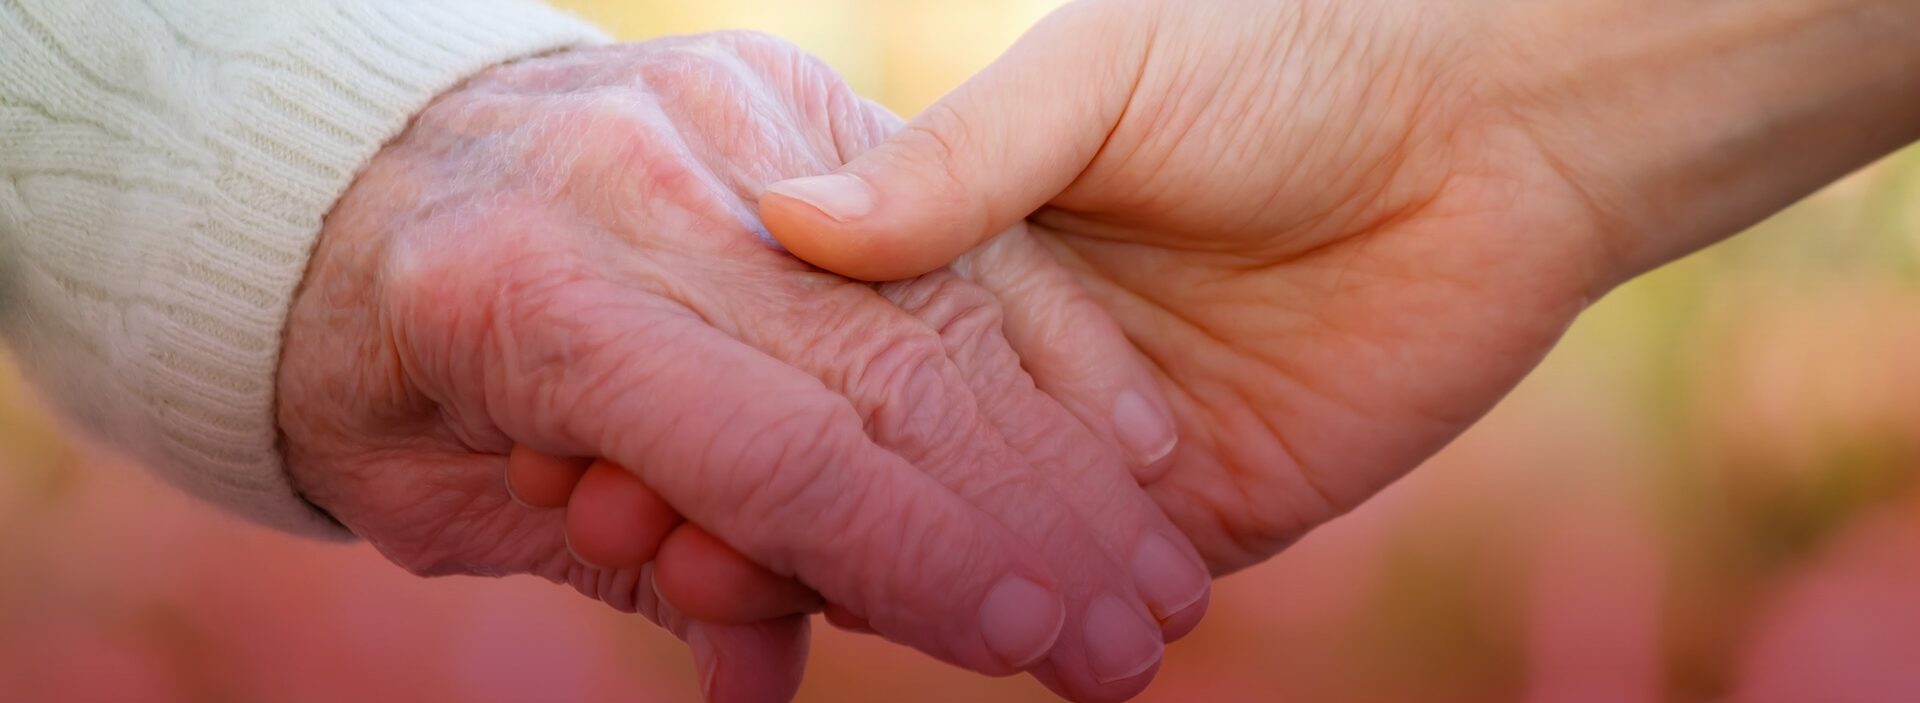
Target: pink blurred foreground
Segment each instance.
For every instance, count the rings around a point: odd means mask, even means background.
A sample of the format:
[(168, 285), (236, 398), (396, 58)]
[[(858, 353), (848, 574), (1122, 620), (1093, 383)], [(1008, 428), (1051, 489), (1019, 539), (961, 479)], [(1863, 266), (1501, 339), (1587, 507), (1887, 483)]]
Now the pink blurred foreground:
[[(1351, 703), (1639, 703), (1643, 702), (1894, 703), (1920, 701), (1920, 398), (1920, 153), (1907, 153), (1836, 186), (1742, 238), (1635, 283), (1596, 305), (1551, 360), (1487, 421), (1378, 501), (1316, 533), (1277, 560), (1221, 582), (1209, 622), (1173, 648), (1148, 701)], [(0, 702), (412, 701), (698, 701), (697, 681), (684, 647), (647, 624), (533, 579), (413, 579), (365, 547), (314, 545), (247, 527), (157, 485), (139, 471), (60, 439), (0, 366)], [(930, 0), (829, 0), (786, 11), (762, 0), (607, 2), (566, 1), (627, 32), (760, 23), (828, 56), (863, 89), (911, 112), (980, 64), (1050, 0), (982, 0), (966, 9)], [(1023, 679), (983, 680), (876, 641), (822, 627), (802, 702), (1051, 701), (1042, 688)], [(1007, 21), (986, 30), (960, 19), (1002, 15)]]

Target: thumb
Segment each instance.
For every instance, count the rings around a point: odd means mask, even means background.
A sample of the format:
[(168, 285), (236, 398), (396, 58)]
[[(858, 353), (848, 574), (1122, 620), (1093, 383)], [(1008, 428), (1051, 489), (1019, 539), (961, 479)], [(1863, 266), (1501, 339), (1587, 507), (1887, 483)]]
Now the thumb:
[(833, 173), (771, 184), (760, 203), (762, 218), (771, 233), (793, 254), (823, 268), (861, 280), (893, 280), (919, 275), (940, 267), (1036, 211), (1071, 185), (1094, 159), (1125, 110), (1146, 58), (1151, 22), (1134, 13), (1110, 10), (1115, 4), (1082, 2), (1067, 6), (1041, 22), (989, 68), (940, 101), (886, 141)]

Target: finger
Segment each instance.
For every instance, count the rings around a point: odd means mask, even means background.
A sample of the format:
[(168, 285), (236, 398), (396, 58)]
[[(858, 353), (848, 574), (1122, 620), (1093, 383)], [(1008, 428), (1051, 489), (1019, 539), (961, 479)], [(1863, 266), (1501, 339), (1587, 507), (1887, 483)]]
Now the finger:
[(795, 615), (744, 625), (695, 624), (685, 638), (694, 653), (696, 665), (708, 703), (785, 703), (795, 698), (803, 678), (810, 636), (809, 617)]
[(638, 470), (642, 480), (681, 513), (778, 574), (795, 575), (830, 599), (861, 608), (894, 639), (975, 671), (1003, 674), (1022, 669), (1044, 655), (1057, 635), (1063, 607), (1051, 571), (1033, 548), (997, 521), (893, 453), (873, 444), (847, 399), (824, 388), (819, 380), (738, 343), (691, 314), (628, 308), (597, 298), (581, 306), (548, 305), (524, 315), (499, 359), (573, 359), (562, 373), (491, 373), (490, 407), (511, 410), (543, 408), (565, 398), (566, 414), (502, 412), (495, 423), (523, 442), (532, 437), (556, 450), (597, 454)]
[(800, 258), (843, 275), (866, 280), (895, 280), (932, 271), (1028, 216), (1066, 189), (1093, 161), (1125, 110), (1146, 55), (1151, 26), (1131, 13), (1105, 11), (1099, 3), (1075, 3), (1041, 22), (993, 65), (930, 108), (880, 146), (856, 158), (832, 174), (783, 181), (770, 186), (761, 201), (761, 216), (774, 237)]
[[(471, 496), (460, 504), (469, 511), (462, 521), (442, 531), (431, 561), (421, 561), (420, 554), (392, 554), (393, 544), (372, 540), (376, 546), (420, 573), (531, 573), (574, 586), (580, 593), (624, 612), (644, 612), (658, 624), (672, 623), (674, 633), (694, 646), (701, 671), (706, 675), (708, 700), (723, 703), (786, 703), (797, 693), (807, 656), (809, 627), (805, 617), (788, 617), (744, 627), (699, 626), (659, 602), (649, 573), (640, 569), (607, 570), (583, 564), (567, 553), (563, 512), (555, 510), (529, 511), (516, 506), (499, 481), (499, 458), (460, 454), (428, 459), (398, 460), (372, 470), (379, 479), (374, 494), (383, 499), (400, 500), (411, 481), (419, 481), (424, 465), (434, 467), (441, 491)], [(380, 514), (407, 514), (403, 502), (387, 506)]]
[(820, 609), (820, 597), (794, 580), (779, 576), (754, 563), (697, 526), (686, 523), (636, 477), (611, 463), (595, 462), (567, 509), (568, 541), (578, 560), (607, 569), (636, 569), (652, 561), (661, 594), (676, 605), (680, 611), (696, 619), (721, 624), (742, 625)]
[(633, 572), (642, 595), (637, 605), (640, 613), (687, 643), (692, 651), (703, 695), (708, 703), (786, 703), (794, 698), (802, 681), (810, 643), (809, 617), (797, 614), (745, 625), (724, 625), (695, 620), (657, 596), (655, 570), (650, 566)]
[[(1151, 367), (1121, 329), (1068, 271), (1028, 233), (1023, 221), (957, 260), (953, 271), (991, 291), (1007, 311), (1003, 323), (1005, 334), (1035, 382), (1110, 445), (1125, 448), (1136, 479), (1146, 485), (1166, 474), (1178, 438), (1168, 402)], [(842, 136), (844, 153), (863, 154), (880, 135), (895, 133), (904, 126), (898, 117), (882, 106), (866, 103), (863, 121), (834, 130)]]
[(1066, 408), (1108, 446), (1121, 447), (1137, 481), (1147, 485), (1164, 475), (1178, 442), (1176, 426), (1156, 372), (1111, 316), (1045, 248), (1028, 233), (1024, 222), (955, 262), (954, 273), (984, 288), (1002, 303), (1004, 337), (1039, 388)]
[(549, 456), (523, 446), (516, 446), (510, 451), (506, 477), (508, 491), (515, 501), (530, 508), (545, 509), (564, 507), (575, 486), (586, 471), (591, 460)]
[[(971, 377), (1024, 383), (1031, 400), (1049, 403), (1057, 415), (1025, 418), (1046, 421), (1046, 430), (1078, 431), (1077, 448), (1105, 449), (1085, 429), (1031, 385), (1003, 341), (997, 342), (1004, 353), (985, 360), (974, 375), (955, 354), (965, 351), (947, 340), (998, 334), (992, 296), (946, 271), (929, 278), (952, 285), (914, 286), (887, 284), (881, 290), (907, 289), (927, 294), (919, 307), (939, 308), (945, 315), (910, 315), (916, 304), (886, 305), (868, 288), (856, 286), (810, 290), (807, 300), (822, 307), (804, 311), (799, 319), (818, 320), (832, 329), (862, 331), (825, 337), (795, 329), (753, 340), (819, 377), (854, 402), (874, 439), (926, 471), (1040, 547), (1062, 580), (1068, 623), (1048, 660), (1094, 691), (1086, 700), (1119, 699), (1138, 693), (1152, 674), (1146, 672), (1159, 660), (1162, 635), (1131, 581), (1131, 542), (1123, 553), (1106, 546), (1104, 530), (1125, 528), (1121, 535), (1130, 542), (1141, 538), (1139, 526), (1085, 513), (1086, 501), (1061, 494), (1049, 467), (1036, 465), (1009, 443), (1008, 425), (995, 425), (989, 394), (1003, 390)], [(1147, 499), (1115, 455), (1106, 454), (1118, 486), (1138, 498), (1165, 533), (1177, 535)], [(878, 633), (892, 635), (883, 613), (864, 610)], [(1115, 486), (1101, 486), (1104, 495), (1113, 495)], [(1089, 657), (1087, 642), (1099, 642)]]
[(824, 606), (820, 596), (796, 581), (773, 573), (754, 563), (698, 526), (685, 524), (674, 530), (661, 546), (654, 565), (655, 582), (659, 595), (683, 613), (697, 619), (718, 624), (743, 625), (784, 616), (817, 612)]
[(630, 471), (608, 462), (596, 461), (586, 471), (575, 487), (567, 504), (566, 525), (568, 548), (581, 562), (610, 569), (637, 569), (651, 561), (667, 536), (684, 519)]
[[(942, 333), (947, 352), (966, 377), (985, 417), (1052, 485), (1062, 504), (1055, 509), (1075, 512), (1090, 529), (1100, 549), (1121, 565), (1134, 588), (1096, 597), (1083, 612), (1070, 610), (1067, 631), (1049, 659), (1053, 671), (1076, 700), (1121, 700), (1138, 694), (1151, 679), (1161, 657), (1160, 638), (1182, 636), (1205, 605), (1210, 579), (1197, 553), (1128, 473), (1122, 459), (1019, 371), (1021, 360), (999, 333), (1000, 321), (994, 297), (950, 272), (937, 272), (913, 281), (883, 285), (880, 291)], [(1161, 621), (1175, 621), (1174, 629), (1162, 630)]]

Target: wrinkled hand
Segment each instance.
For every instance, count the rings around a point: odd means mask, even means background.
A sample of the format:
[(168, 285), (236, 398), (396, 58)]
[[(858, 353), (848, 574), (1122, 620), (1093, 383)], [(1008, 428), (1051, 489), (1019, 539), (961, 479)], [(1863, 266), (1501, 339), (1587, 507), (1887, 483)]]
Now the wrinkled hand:
[[(956, 269), (876, 288), (817, 271), (774, 247), (752, 210), (763, 183), (830, 170), (883, 138), (890, 116), (859, 101), (828, 70), (781, 43), (747, 35), (721, 35), (570, 52), (495, 69), (439, 99), (368, 167), (330, 217), (290, 322), (280, 377), (281, 421), (296, 487), (400, 565), (421, 574), (533, 574), (568, 583), (619, 608), (648, 610), (700, 648), (743, 647), (744, 660), (722, 652), (717, 680), (748, 679), (748, 687), (714, 698), (760, 700), (790, 695), (791, 678), (770, 669), (796, 666), (806, 630), (800, 617), (748, 629), (695, 626), (653, 597), (653, 570), (599, 569), (574, 560), (565, 546), (564, 513), (515, 503), (501, 478), (515, 446), (547, 456), (602, 457), (629, 470), (674, 513), (778, 577), (795, 579), (888, 637), (979, 672), (1029, 670), (1088, 700), (1129, 697), (1152, 679), (1164, 637), (1185, 632), (1204, 606), (1206, 586), (1198, 557), (1127, 471), (1153, 467), (1152, 451), (1125, 458), (1102, 438), (1152, 433), (1165, 402), (1119, 332), (1030, 238), (1007, 237)], [(1018, 280), (987, 278), (987, 267)]]
[(1157, 367), (1181, 426), (1180, 450), (1151, 492), (1221, 574), (1264, 560), (1313, 527), (1350, 509), (1420, 463), (1475, 421), (1532, 368), (1590, 298), (1617, 280), (1601, 210), (1557, 169), (1520, 117), (1522, 104), (1501, 82), (1510, 46), (1475, 31), (1473, 3), (1097, 0), (1070, 5), (1044, 22), (990, 69), (835, 176), (776, 184), (761, 205), (771, 232), (798, 255), (832, 270), (876, 281), (918, 274), (1035, 213), (1026, 228), (1066, 261)]

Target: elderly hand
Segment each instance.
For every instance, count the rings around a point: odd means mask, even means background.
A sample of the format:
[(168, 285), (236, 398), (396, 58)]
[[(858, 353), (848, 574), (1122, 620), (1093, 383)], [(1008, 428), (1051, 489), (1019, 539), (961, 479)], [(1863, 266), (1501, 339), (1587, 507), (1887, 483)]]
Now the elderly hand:
[[(1153, 450), (1126, 457), (1102, 440), (1123, 431), (1168, 445), (1171, 429), (1155, 424), (1165, 404), (1125, 340), (1032, 240), (1008, 237), (978, 259), (1018, 280), (989, 277), (974, 263), (879, 289), (818, 271), (780, 251), (758, 226), (752, 205), (766, 182), (827, 171), (882, 139), (889, 117), (855, 98), (829, 71), (783, 44), (750, 35), (723, 35), (576, 51), (497, 68), (439, 99), (361, 175), (331, 216), (291, 319), (280, 381), (281, 420), (295, 485), (397, 563), (420, 574), (535, 574), (568, 583), (619, 607), (653, 609), (651, 571), (595, 569), (568, 555), (561, 513), (514, 502), (501, 478), (513, 447), (549, 456), (603, 457), (630, 470), (672, 512), (777, 576), (798, 580), (886, 636), (962, 666), (994, 675), (1029, 669), (1095, 699), (1132, 696), (1152, 678), (1166, 634), (1185, 632), (1204, 605), (1207, 581), (1199, 558), (1127, 471), (1153, 465)], [(673, 612), (658, 613), (699, 648), (740, 646), (745, 660), (722, 653), (719, 680), (750, 679), (742, 689), (713, 697), (754, 701), (790, 695), (791, 677), (762, 664), (796, 665), (805, 623), (796, 617), (759, 628), (694, 627)], [(1056, 351), (1023, 359), (1013, 353), (1025, 338), (1046, 338)]]

